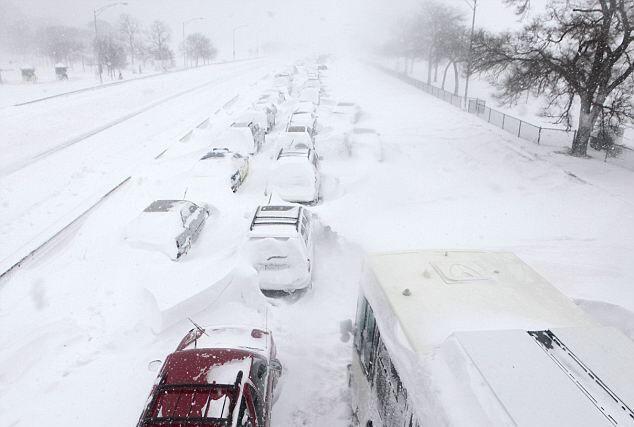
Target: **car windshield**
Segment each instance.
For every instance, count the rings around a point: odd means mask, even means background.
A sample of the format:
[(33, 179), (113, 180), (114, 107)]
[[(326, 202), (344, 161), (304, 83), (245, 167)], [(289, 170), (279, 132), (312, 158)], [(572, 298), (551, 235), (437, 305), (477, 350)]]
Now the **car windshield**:
[(208, 153), (201, 158), (201, 160), (204, 160), (212, 158), (220, 158), (225, 157), (225, 155), (230, 151), (225, 149), (226, 150), (215, 150)]
[(289, 126), (287, 130), (287, 132), (306, 132), (306, 127), (304, 126)]
[(172, 200), (157, 200), (149, 205), (143, 212), (167, 212), (172, 211), (174, 207), (180, 201)]
[(233, 411), (238, 395), (238, 388), (234, 385), (202, 384), (173, 384), (158, 386), (154, 399), (144, 420), (146, 425), (164, 425), (168, 423), (176, 423), (188, 420), (200, 419), (202, 423), (207, 424), (216, 421), (221, 425), (231, 421)]

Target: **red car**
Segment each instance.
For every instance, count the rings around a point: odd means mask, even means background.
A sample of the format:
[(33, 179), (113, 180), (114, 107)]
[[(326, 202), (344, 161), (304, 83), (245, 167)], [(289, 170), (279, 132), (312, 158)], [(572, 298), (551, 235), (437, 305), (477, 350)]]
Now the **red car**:
[(185, 336), (175, 351), (164, 362), (137, 426), (142, 427), (170, 426), (175, 427), (209, 427), (232, 426), (269, 427), (274, 388), (283, 368), (276, 358), (275, 346), (270, 331), (240, 327), (214, 327), (204, 328), (197, 326)]

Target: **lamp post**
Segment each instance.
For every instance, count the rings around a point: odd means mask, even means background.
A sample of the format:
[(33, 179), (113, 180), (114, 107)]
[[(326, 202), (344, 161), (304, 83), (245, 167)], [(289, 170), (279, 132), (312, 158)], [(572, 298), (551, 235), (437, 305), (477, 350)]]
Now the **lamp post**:
[(247, 27), (247, 25), (239, 25), (241, 26), (234, 27), (233, 30), (233, 59), (235, 62), (236, 56), (236, 38), (235, 40), (236, 35), (236, 31), (239, 29)]
[(472, 10), (472, 21), (470, 33), (470, 43), (469, 48), (467, 68), (466, 73), (465, 92), (464, 96), (465, 100), (465, 108), (468, 109), (468, 97), (469, 81), (471, 73), (472, 60), (473, 40), (475, 21), (477, 5), (477, 0), (464, 0), (467, 4)]
[(121, 5), (122, 6), (127, 6), (128, 2), (114, 2), (116, 3), (111, 3), (98, 8), (93, 10), (93, 16), (95, 35), (95, 51), (97, 59), (99, 77), (100, 79), (100, 84), (103, 84), (101, 58), (99, 57), (98, 46), (98, 32), (97, 17), (105, 10), (112, 7)]
[(192, 18), (188, 20), (182, 22), (182, 31), (183, 49), (183, 53), (184, 67), (185, 69), (187, 65), (186, 61), (187, 57), (186, 47), (185, 42), (186, 44), (185, 33), (185, 28), (186, 24), (196, 21), (202, 20), (206, 19), (203, 17), (195, 17), (197, 18)]

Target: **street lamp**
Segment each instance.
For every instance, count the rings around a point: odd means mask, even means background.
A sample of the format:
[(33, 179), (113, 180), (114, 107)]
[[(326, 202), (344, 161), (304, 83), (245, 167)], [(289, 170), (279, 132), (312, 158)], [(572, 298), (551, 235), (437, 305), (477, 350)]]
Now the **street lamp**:
[(116, 3), (111, 3), (98, 8), (93, 10), (93, 14), (95, 35), (95, 48), (98, 64), (98, 69), (100, 81), (100, 84), (103, 84), (101, 58), (99, 57), (98, 46), (98, 34), (97, 17), (105, 10), (112, 7), (121, 5), (122, 6), (126, 6), (129, 4), (126, 2), (114, 2)]
[(465, 99), (465, 106), (468, 110), (468, 95), (469, 81), (471, 72), (472, 60), (473, 40), (475, 20), (476, 14), (477, 4), (477, 0), (464, 0), (467, 5), (472, 9), (472, 22), (470, 34), (470, 43), (469, 48), (467, 70), (466, 74), (465, 91), (464, 97)]
[(196, 21), (203, 20), (206, 18), (202, 17), (195, 17), (197, 18), (192, 18), (188, 20), (182, 22), (182, 30), (183, 48), (184, 68), (186, 67), (187, 51), (186, 53), (185, 44), (185, 28), (186, 24)]
[(235, 44), (236, 31), (239, 29), (247, 27), (248, 25), (244, 24), (246, 25), (241, 25), (233, 28), (233, 58), (234, 62), (236, 58), (236, 42)]

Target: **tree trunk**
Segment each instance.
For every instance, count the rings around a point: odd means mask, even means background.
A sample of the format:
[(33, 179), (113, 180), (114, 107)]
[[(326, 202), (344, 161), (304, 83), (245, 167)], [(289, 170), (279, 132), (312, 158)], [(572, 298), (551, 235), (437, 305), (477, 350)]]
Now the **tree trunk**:
[(427, 75), (427, 84), (430, 85), (431, 83), (432, 61), (433, 56), (432, 55), (433, 51), (433, 47), (431, 46), (430, 46), (427, 60), (428, 64)]
[(134, 44), (133, 37), (131, 34), (129, 38), (130, 50), (131, 64), (134, 65)]
[(442, 83), (441, 87), (444, 91), (445, 86), (446, 78), (449, 67), (452, 63), (453, 62), (448, 62), (444, 69)]
[(571, 155), (579, 157), (585, 157), (587, 154), (587, 146), (598, 115), (598, 109), (592, 107), (590, 102), (586, 100), (582, 100), (580, 109), (578, 127), (572, 145), (570, 152)]
[(459, 91), (459, 75), (457, 65), (455, 61), (453, 61), (452, 64), (453, 64), (454, 78), (454, 95), (458, 95)]
[(434, 77), (433, 81), (436, 82), (437, 82), (437, 76), (438, 72), (439, 62), (437, 59), (435, 63), (434, 73)]

